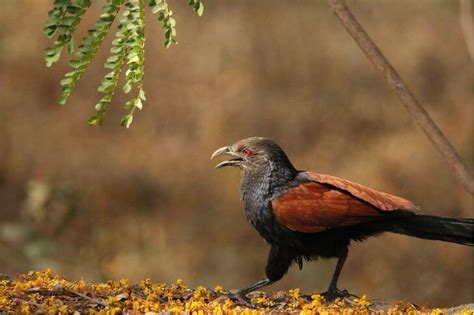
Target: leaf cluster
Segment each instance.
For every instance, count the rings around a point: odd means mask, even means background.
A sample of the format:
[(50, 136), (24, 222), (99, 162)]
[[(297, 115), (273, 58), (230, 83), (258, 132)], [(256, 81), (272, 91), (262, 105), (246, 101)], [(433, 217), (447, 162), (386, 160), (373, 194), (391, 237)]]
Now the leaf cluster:
[[(64, 47), (73, 56), (69, 62), (71, 69), (60, 82), (61, 90), (58, 100), (58, 104), (65, 104), (91, 61), (94, 57), (121, 10), (122, 11), (109, 56), (104, 66), (110, 71), (103, 78), (98, 88), (99, 92), (103, 94), (94, 108), (95, 112), (89, 119), (89, 125), (102, 125), (105, 120), (107, 110), (112, 102), (112, 98), (121, 76), (122, 70), (126, 68), (123, 92), (127, 94), (133, 91), (136, 95), (124, 104), (124, 108), (127, 112), (121, 119), (121, 126), (129, 128), (132, 122), (135, 109), (141, 110), (146, 99), (143, 84), (144, 80), (145, 48), (145, 0), (105, 0), (99, 18), (81, 41), (76, 50), (74, 43), (74, 34), (83, 16), (91, 5), (91, 0), (55, 0), (44, 27), (44, 33), (51, 38), (55, 37), (55, 41), (51, 47), (46, 48), (44, 58), (47, 66), (49, 67), (60, 59), (61, 53)], [(165, 0), (147, 0), (148, 6), (160, 22), (164, 33), (164, 45), (166, 49), (176, 42), (176, 20), (172, 17), (173, 13)], [(204, 6), (200, 0), (188, 0), (188, 4), (199, 17), (203, 14)]]

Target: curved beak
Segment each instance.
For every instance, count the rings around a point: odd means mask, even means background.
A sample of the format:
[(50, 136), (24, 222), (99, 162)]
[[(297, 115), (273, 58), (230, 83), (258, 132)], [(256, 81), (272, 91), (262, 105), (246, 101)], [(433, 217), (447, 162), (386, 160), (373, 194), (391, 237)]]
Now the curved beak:
[(211, 161), (214, 157), (222, 155), (226, 155), (235, 156), (236, 158), (224, 161), (220, 163), (215, 166), (216, 169), (228, 166), (239, 166), (243, 160), (242, 159), (239, 155), (239, 154), (235, 152), (232, 150), (232, 146), (226, 146), (218, 149), (212, 154), (211, 159)]

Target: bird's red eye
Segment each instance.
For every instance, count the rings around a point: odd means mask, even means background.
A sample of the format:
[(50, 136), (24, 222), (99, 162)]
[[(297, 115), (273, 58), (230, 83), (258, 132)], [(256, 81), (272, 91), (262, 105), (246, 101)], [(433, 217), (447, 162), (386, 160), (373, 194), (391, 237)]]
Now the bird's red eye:
[(248, 157), (252, 155), (252, 151), (250, 149), (246, 148), (245, 147), (242, 151), (242, 154), (246, 157)]

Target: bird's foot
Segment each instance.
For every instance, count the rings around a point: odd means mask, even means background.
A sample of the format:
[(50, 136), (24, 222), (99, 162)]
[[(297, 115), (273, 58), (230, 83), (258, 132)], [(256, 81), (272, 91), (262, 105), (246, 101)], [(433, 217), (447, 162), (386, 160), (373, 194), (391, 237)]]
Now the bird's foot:
[(249, 308), (256, 308), (256, 307), (247, 296), (243, 293), (239, 291), (238, 291), (234, 293), (230, 293), (230, 292), (227, 294), (228, 298), (241, 304)]
[(329, 288), (328, 291), (325, 292), (321, 294), (325, 299), (327, 301), (333, 301), (337, 298), (344, 298), (348, 297), (352, 297), (356, 296), (351, 294), (346, 290), (341, 290), (335, 287), (333, 288)]

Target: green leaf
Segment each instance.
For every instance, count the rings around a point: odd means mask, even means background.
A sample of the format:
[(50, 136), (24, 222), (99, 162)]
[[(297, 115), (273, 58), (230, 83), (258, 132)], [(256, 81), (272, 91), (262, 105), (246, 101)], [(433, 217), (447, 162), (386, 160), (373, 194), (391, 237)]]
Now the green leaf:
[(68, 53), (71, 53), (69, 54), (73, 53), (74, 49), (74, 41), (72, 36), (69, 41), (67, 43), (67, 47)]
[(109, 85), (102, 85), (104, 84), (100, 85), (97, 89), (99, 92), (104, 93), (111, 93), (113, 89), (113, 87)]
[(60, 85), (63, 86), (68, 86), (73, 80), (73, 78), (69, 77), (67, 78), (65, 78), (60, 81)]
[(111, 53), (116, 54), (121, 53), (123, 49), (121, 46), (113, 46), (110, 51)]
[(70, 95), (70, 93), (61, 93), (58, 98), (57, 101), (59, 104), (63, 105), (65, 104), (67, 100)]
[(81, 12), (82, 9), (79, 7), (74, 6), (70, 5), (71, 6), (67, 6), (66, 11), (67, 12), (71, 14), (76, 14), (80, 12)]
[(195, 12), (198, 16), (202, 16), (204, 12), (204, 5), (200, 0), (197, 5), (197, 9), (196, 7)]
[(100, 116), (96, 115), (92, 116), (91, 116), (88, 121), (88, 124), (94, 126), (98, 124), (102, 124), (101, 123), (102, 120)]
[(118, 62), (116, 61), (120, 58), (119, 57), (118, 55), (113, 55), (107, 58), (107, 60), (108, 63), (113, 63)]
[(126, 82), (123, 87), (123, 89), (124, 93), (128, 93), (130, 92), (132, 87), (130, 83)]
[(145, 101), (146, 99), (145, 95), (145, 91), (142, 89), (140, 89), (139, 92), (139, 97), (140, 99)]
[[(72, 72), (68, 72), (65, 74), (65, 78), (72, 77), (77, 73), (74, 71), (70, 71)], [(70, 62), (74, 61), (75, 60), (71, 60)]]
[(175, 19), (170, 17), (169, 20), (169, 26), (172, 27), (176, 26), (176, 21)]
[(120, 124), (126, 128), (129, 128), (133, 121), (133, 116), (132, 114), (128, 114), (122, 118)]
[(129, 64), (132, 63), (139, 63), (140, 61), (140, 60), (139, 56), (135, 54), (136, 55), (131, 56), (133, 57), (128, 58), (128, 62)]
[(82, 8), (88, 8), (91, 4), (91, 0), (76, 0), (76, 3)]
[(100, 102), (96, 104), (94, 108), (95, 108), (96, 111), (102, 111), (106, 109), (107, 103), (105, 102), (100, 101)]
[(142, 102), (140, 98), (137, 98), (135, 102), (134, 106), (140, 110), (142, 110), (143, 106)]
[(126, 102), (123, 106), (123, 108), (127, 110), (131, 110), (135, 107), (134, 102), (134, 100), (130, 100)]

